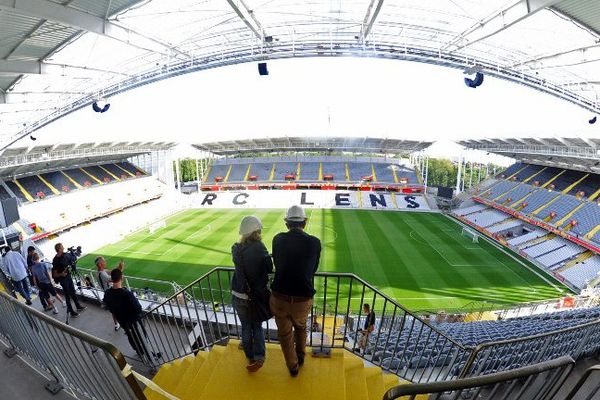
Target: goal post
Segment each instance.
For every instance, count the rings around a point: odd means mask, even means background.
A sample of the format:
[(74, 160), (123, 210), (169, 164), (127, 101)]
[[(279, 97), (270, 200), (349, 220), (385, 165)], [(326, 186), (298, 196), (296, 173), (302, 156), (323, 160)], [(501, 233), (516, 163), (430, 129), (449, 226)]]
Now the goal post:
[(464, 227), (463, 227), (460, 235), (471, 239), (473, 243), (478, 243), (479, 241), (479, 237), (480, 237), (479, 233), (478, 233), (471, 229)]

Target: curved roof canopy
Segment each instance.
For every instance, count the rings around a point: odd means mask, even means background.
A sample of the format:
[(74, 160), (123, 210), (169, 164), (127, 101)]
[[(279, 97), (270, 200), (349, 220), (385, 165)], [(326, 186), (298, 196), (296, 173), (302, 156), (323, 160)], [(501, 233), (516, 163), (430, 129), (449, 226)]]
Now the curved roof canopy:
[(270, 152), (324, 152), (328, 151), (358, 153), (399, 154), (408, 154), (426, 149), (432, 142), (378, 138), (367, 138), (313, 137), (281, 137), (277, 138), (271, 138), (253, 139), (194, 144), (193, 147), (216, 155), (225, 156)]
[(188, 72), (243, 62), (292, 57), (325, 56), (356, 56), (419, 61), (475, 71), (524, 84), (560, 97), (595, 112), (600, 111), (600, 3), (596, 0), (392, 0), (274, 0), (0, 0), (0, 148), (60, 117), (95, 101), (147, 83)]
[(457, 142), (469, 149), (484, 151), (516, 159), (522, 162), (553, 167), (579, 170), (587, 172), (600, 173), (600, 139), (593, 138), (589, 139), (579, 138), (562, 138), (550, 137), (548, 138), (515, 138), (468, 140)]

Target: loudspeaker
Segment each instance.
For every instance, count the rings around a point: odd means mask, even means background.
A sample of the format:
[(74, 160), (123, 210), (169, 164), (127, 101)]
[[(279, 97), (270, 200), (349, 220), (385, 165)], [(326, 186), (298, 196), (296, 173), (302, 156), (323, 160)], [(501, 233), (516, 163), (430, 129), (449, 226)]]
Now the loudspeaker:
[(0, 228), (5, 228), (9, 226), (20, 219), (16, 198), (9, 198), (0, 200)]
[(265, 62), (261, 63), (258, 63), (258, 67), (259, 75), (264, 76), (268, 75), (269, 73), (267, 67), (267, 63)]

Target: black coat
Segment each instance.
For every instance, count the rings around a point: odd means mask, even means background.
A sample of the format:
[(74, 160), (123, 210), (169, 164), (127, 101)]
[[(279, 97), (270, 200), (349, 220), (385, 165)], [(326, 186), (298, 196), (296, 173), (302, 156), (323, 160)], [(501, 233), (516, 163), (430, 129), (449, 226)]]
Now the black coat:
[(315, 293), (313, 279), (319, 265), (321, 249), (321, 243), (319, 239), (306, 233), (299, 229), (293, 229), (287, 232), (277, 234), (273, 239), (273, 258), (276, 270), (273, 282), (271, 287), (273, 291), (290, 296), (305, 297), (313, 297)]
[(249, 242), (245, 244), (236, 243), (232, 247), (232, 256), (235, 267), (235, 271), (232, 280), (231, 289), (239, 293), (248, 293), (248, 286), (251, 292), (256, 293), (263, 293), (267, 290), (268, 280), (268, 274), (273, 272), (273, 264), (270, 256), (265, 246), (262, 242)]

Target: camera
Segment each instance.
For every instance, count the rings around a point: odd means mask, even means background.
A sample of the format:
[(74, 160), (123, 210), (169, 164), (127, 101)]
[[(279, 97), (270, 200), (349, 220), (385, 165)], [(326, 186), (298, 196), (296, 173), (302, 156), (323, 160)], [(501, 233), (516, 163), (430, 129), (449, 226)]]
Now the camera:
[(78, 271), (76, 270), (77, 264), (77, 259), (81, 256), (82, 252), (82, 247), (80, 246), (74, 247), (76, 246), (72, 246), (68, 248), (67, 249), (67, 255), (69, 262), (69, 270), (76, 273)]

